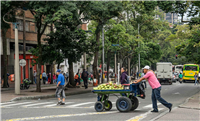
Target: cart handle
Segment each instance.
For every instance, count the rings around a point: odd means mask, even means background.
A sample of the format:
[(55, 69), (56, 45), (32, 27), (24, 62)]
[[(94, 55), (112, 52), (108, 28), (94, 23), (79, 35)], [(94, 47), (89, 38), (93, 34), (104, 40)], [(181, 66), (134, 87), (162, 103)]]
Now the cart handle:
[(130, 84), (121, 84), (125, 86), (130, 86)]

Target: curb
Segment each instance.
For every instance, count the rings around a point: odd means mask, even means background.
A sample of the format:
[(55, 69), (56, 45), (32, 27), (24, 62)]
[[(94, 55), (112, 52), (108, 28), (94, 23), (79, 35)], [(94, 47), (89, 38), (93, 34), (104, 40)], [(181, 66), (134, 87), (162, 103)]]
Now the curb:
[[(52, 95), (45, 95), (31, 96), (17, 97), (10, 100), (11, 101), (24, 100), (32, 99), (36, 99), (41, 98), (39, 99), (51, 98), (55, 97), (55, 94), (50, 94)], [(65, 93), (66, 96), (73, 95), (82, 94), (91, 92), (91, 90), (87, 90), (85, 91), (80, 91), (69, 93)]]
[[(183, 105), (187, 103), (188, 103), (189, 99), (191, 98), (198, 93), (200, 92), (197, 92), (197, 93), (188, 98), (181, 104), (176, 107), (175, 107), (171, 109), (174, 110), (178, 108), (185, 108), (189, 109), (193, 109), (197, 110), (195, 109), (199, 110), (200, 110), (200, 109), (195, 108), (191, 108), (183, 107), (181, 106)], [(150, 121), (154, 121), (157, 120), (168, 113), (170, 112), (166, 111), (162, 113), (156, 117), (150, 120)]]

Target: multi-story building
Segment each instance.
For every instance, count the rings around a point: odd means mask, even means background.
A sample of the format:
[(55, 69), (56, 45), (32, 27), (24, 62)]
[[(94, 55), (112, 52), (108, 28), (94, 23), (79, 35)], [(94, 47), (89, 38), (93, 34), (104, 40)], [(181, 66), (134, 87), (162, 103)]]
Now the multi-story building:
[[(33, 59), (33, 55), (28, 51), (32, 48), (35, 48), (37, 45), (37, 30), (36, 26), (34, 22), (34, 17), (31, 13), (30, 11), (25, 11), (25, 35), (26, 41), (25, 39), (26, 47), (26, 67), (25, 65), (26, 73), (25, 78), (29, 78), (29, 79), (33, 80), (33, 71), (36, 70), (37, 70), (37, 65), (32, 66)], [(10, 24), (10, 30), (9, 28), (6, 34), (7, 42), (7, 50), (8, 64), (7, 62), (8, 67), (8, 71), (10, 74), (14, 74), (14, 64), (15, 48), (14, 50), (15, 44), (15, 28), (13, 24)], [(23, 20), (23, 16), (16, 16), (16, 19), (19, 24), (18, 29), (19, 48), (19, 59), (23, 59)], [(42, 65), (41, 70), (41, 72), (46, 71), (46, 72), (50, 72), (50, 65)], [(46, 34), (50, 32), (50, 26), (47, 26), (47, 27), (43, 35), (42, 34), (42, 39), (45, 38), (46, 36)], [(20, 67), (20, 75), (21, 81), (23, 78), (23, 74), (22, 67)], [(3, 67), (1, 66), (1, 75), (3, 75)], [(3, 58), (3, 49), (1, 51), (1, 58)], [(3, 65), (4, 64), (3, 61), (1, 61), (1, 65)], [(44, 44), (46, 43), (42, 40), (42, 44)], [(3, 48), (2, 43), (2, 40), (1, 43), (1, 48)]]

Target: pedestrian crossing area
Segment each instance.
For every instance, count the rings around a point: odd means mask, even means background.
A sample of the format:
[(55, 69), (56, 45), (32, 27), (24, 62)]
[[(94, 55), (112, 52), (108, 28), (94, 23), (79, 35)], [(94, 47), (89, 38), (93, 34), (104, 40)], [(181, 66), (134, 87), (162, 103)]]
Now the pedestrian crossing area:
[[(46, 102), (44, 101), (34, 101), (30, 100), (32, 101), (14, 101), (10, 102), (0, 103), (1, 105), (2, 110), (4, 108), (90, 108), (94, 109), (94, 106), (95, 102), (67, 102), (66, 100), (65, 105), (57, 105), (57, 102), (55, 101)], [(152, 104), (148, 104), (150, 105), (146, 105), (141, 108), (146, 109), (152, 108)], [(116, 109), (116, 102), (112, 102), (112, 109)], [(160, 103), (157, 104), (160, 105)]]

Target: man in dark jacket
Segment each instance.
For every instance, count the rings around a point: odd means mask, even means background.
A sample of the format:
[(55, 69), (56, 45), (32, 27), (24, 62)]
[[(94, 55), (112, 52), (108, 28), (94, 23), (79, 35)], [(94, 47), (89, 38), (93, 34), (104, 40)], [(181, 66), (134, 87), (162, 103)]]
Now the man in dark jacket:
[(89, 75), (87, 71), (84, 69), (83, 70), (81, 77), (83, 79), (85, 88), (86, 90), (88, 87), (88, 75)]
[(128, 74), (125, 70), (127, 69), (124, 67), (121, 68), (121, 74), (122, 72), (120, 79), (121, 84), (127, 84), (127, 76)]

